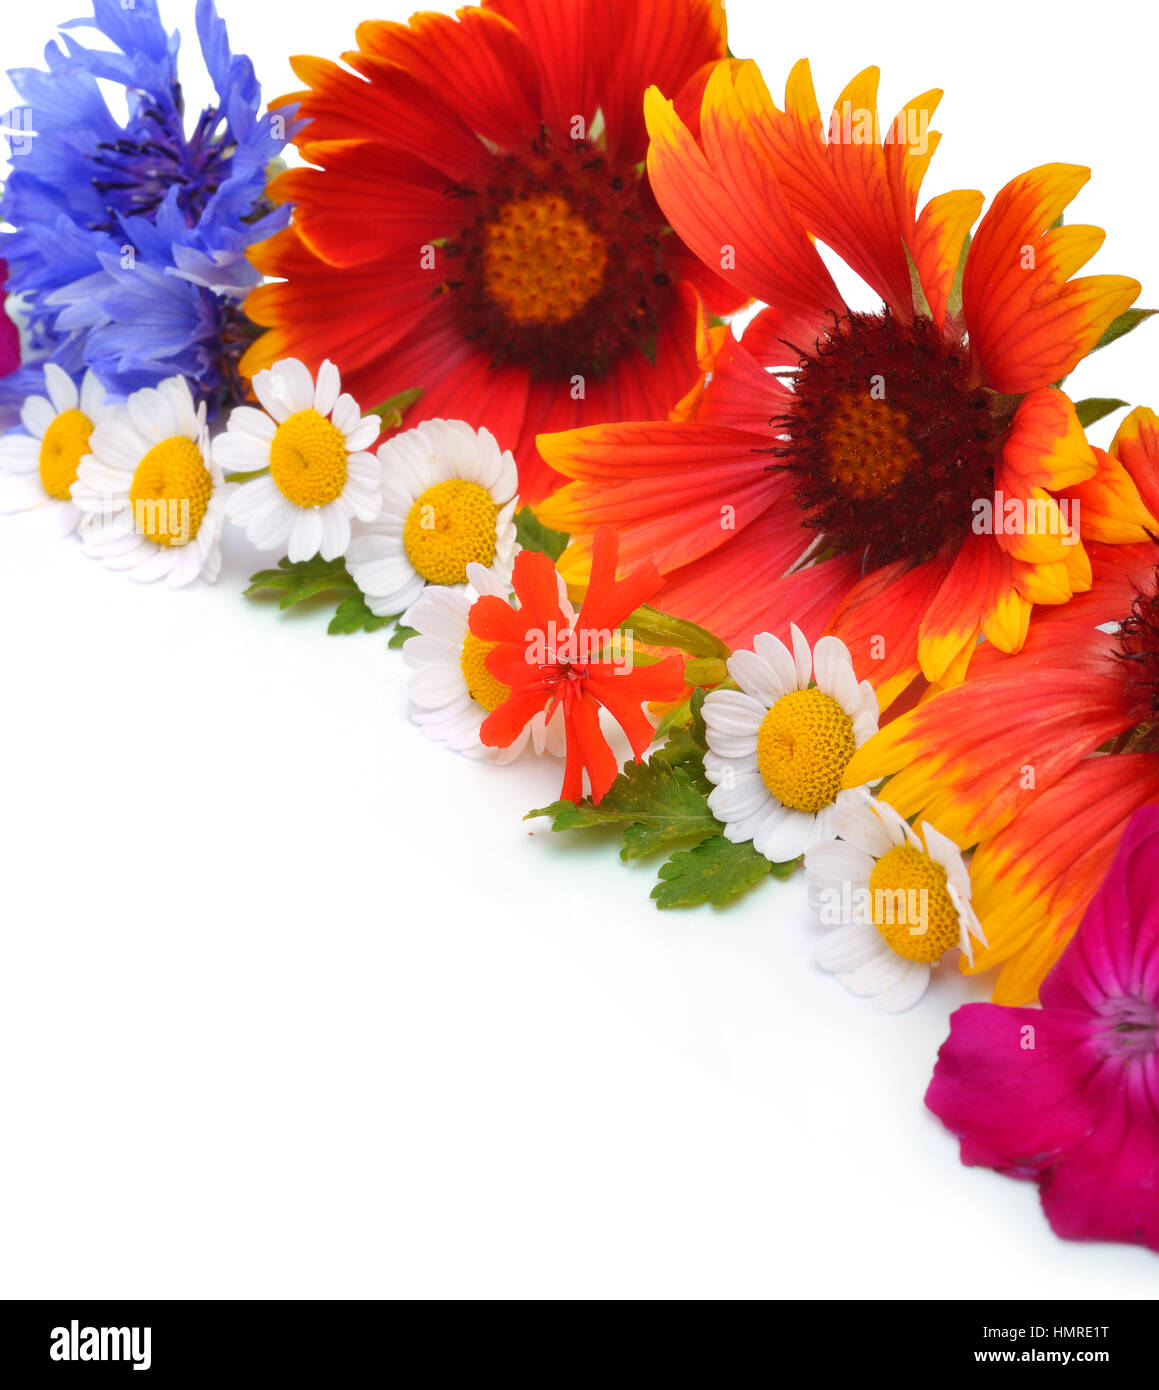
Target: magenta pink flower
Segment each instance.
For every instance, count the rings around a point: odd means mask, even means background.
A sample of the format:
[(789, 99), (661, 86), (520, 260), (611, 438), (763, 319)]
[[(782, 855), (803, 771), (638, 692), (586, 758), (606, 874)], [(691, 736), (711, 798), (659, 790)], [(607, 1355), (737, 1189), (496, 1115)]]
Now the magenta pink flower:
[(1076, 934), (1041, 987), (1042, 1010), (978, 1003), (961, 1006), (951, 1018), (951, 1034), (942, 1047), (925, 1102), (961, 1140), (961, 1161), (1038, 1182), (1043, 1208), (1057, 1236), (1136, 1243), (1159, 1249), (1159, 806), (1149, 806), (1133, 815), (1109, 872)]
[(20, 346), (18, 329), (5, 310), (6, 296), (3, 289), (7, 279), (7, 264), (0, 259), (0, 378), (9, 375), (20, 366)]

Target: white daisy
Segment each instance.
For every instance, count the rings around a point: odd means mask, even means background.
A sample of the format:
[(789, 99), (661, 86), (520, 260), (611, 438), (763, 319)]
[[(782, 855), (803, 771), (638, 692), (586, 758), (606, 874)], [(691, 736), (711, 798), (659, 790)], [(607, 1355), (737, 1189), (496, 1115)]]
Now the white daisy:
[[(507, 765), (520, 755), (530, 740), (537, 757), (546, 751), (557, 757), (565, 752), (564, 724), (561, 705), (556, 707), (549, 725), (540, 711), (508, 748), (490, 748), (481, 743), (478, 731), (487, 714), (504, 702), (510, 691), (485, 668), (485, 657), (494, 645), (471, 634), (468, 625), (470, 610), (479, 597), (492, 594), (508, 601), (508, 587), (480, 564), (468, 564), (466, 587), (429, 586), (410, 610), (407, 621), (420, 633), (403, 644), (403, 659), (414, 672), (410, 689), (412, 716), (427, 736), (469, 756)], [(565, 615), (572, 614), (564, 591), (560, 595)]]
[(821, 637), (812, 652), (801, 630), (791, 627), (793, 650), (767, 632), (753, 638), (754, 651), (736, 651), (726, 664), (739, 689), (711, 691), (702, 705), (707, 731), (706, 775), (716, 785), (708, 800), (714, 815), (724, 823), (726, 838), (735, 843), (751, 840), (755, 848), (775, 863), (795, 859), (813, 844), (832, 837), (831, 819), (855, 794), (841, 789), (844, 772), (855, 750), (877, 731), (878, 704), (869, 682), (857, 682), (847, 646), (832, 636)]
[(81, 519), (81, 513), (72, 501), (70, 490), (76, 479), (78, 465), (88, 451), (90, 437), (95, 426), (108, 415), (105, 390), (92, 372), (86, 372), (79, 389), (63, 368), (49, 362), (43, 366), (47, 396), (30, 396), (25, 400), (19, 417), (27, 434), (9, 433), (0, 439), (0, 515), (47, 506), (61, 535), (73, 533)]
[(214, 440), (214, 458), (226, 473), (262, 473), (238, 486), (230, 502), (230, 520), (243, 527), (249, 540), (259, 549), (283, 549), (292, 563), (320, 555), (326, 561), (345, 555), (351, 538), (351, 518), (369, 522), (379, 514), (381, 499), (381, 469), (373, 453), (367, 451), (383, 428), (379, 416), (362, 416), (359, 405), (349, 394), (341, 394), (340, 374), (332, 362), (324, 361), (315, 380), (301, 360), (285, 359), (255, 374), (251, 384), (263, 410), (243, 405), (232, 410), (226, 430)]
[(949, 950), (957, 948), (973, 963), (971, 936), (987, 944), (972, 906), (970, 876), (957, 845), (925, 822), (920, 825), (920, 837), (892, 807), (867, 796), (843, 809), (835, 826), (841, 838), (813, 846), (806, 852), (805, 864), (810, 900), (829, 930), (819, 946), (818, 961), (856, 995), (873, 997), (877, 1008), (897, 1013), (914, 1005), (925, 993), (931, 970)]
[(85, 551), (111, 568), (129, 571), (131, 578), (144, 583), (165, 577), (171, 587), (184, 586), (199, 577), (213, 583), (221, 566), (220, 538), (226, 515), (228, 488), (210, 452), (204, 403), (197, 407), (186, 379), (177, 376), (132, 394), (124, 405), (114, 406), (92, 432), (88, 454), (81, 460), (71, 498), (87, 518), (82, 528)]
[(445, 586), (464, 585), (468, 564), (482, 564), (501, 585), (509, 582), (516, 546), (517, 467), (510, 451), (503, 452), (487, 429), (476, 430), (464, 422), (433, 419), (395, 437), (380, 447), (378, 456), (383, 468), (383, 506), (375, 522), (358, 528), (348, 552), (348, 568), (375, 615), (390, 616), (406, 612), (428, 583)]

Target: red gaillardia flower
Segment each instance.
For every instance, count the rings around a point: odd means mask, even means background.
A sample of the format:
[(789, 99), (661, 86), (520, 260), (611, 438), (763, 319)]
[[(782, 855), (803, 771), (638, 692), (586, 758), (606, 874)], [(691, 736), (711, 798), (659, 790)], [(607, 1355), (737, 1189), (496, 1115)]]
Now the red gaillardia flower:
[(512, 586), (520, 606), (516, 609), (497, 597), (483, 596), (470, 608), (470, 633), (490, 646), (483, 656), (487, 670), (508, 693), (479, 727), (484, 746), (507, 748), (540, 711), (549, 722), (557, 708), (562, 708), (566, 737), (566, 760), (561, 798), (578, 802), (583, 795), (583, 774), (586, 770), (593, 802), (598, 804), (617, 776), (617, 760), (600, 727), (600, 707), (605, 708), (622, 728), (637, 759), (649, 747), (655, 732), (642, 704), (678, 700), (685, 687), (682, 658), (673, 655), (648, 665), (634, 665), (631, 637), (618, 629), (631, 613), (653, 595), (661, 581), (654, 566), (645, 563), (617, 582), (618, 540), (609, 528), (595, 533), (590, 583), (578, 616), (561, 600), (559, 574), (546, 555), (523, 551), (515, 558)]
[[(739, 342), (724, 347), (692, 419), (590, 427), (538, 440), (547, 463), (576, 481), (554, 494), (541, 513), (548, 524), (581, 535), (604, 523), (619, 528), (627, 560), (650, 553), (667, 580), (661, 603), (741, 646), (762, 629), (784, 634), (790, 615), (813, 641), (826, 629), (843, 639), (885, 709), (919, 673), (939, 685), (960, 680), (981, 634), (1005, 652), (1021, 648), (1034, 604), (1061, 604), (1090, 585), (1090, 564), (1055, 497), (1096, 477), (1096, 464), (1069, 398), (1056, 387), (1140, 291), (1137, 282), (1112, 275), (1070, 280), (1103, 240), (1096, 227), (1056, 225), (1089, 171), (1055, 163), (1022, 174), (1002, 188), (968, 242), (984, 198), (977, 192), (943, 193), (916, 211), (920, 183), (939, 136), (927, 124), (941, 93), (918, 96), (883, 132), (876, 119), (877, 69), (866, 69), (840, 95), (825, 138), (808, 65), (802, 61), (790, 75), (783, 112), (775, 106), (755, 64), (719, 64), (705, 87), (697, 132), (656, 88), (645, 97), (651, 182), (662, 210), (686, 244), (741, 291), (767, 303)], [(849, 309), (819, 254), (814, 237), (840, 255), (882, 299), (877, 313)], [(581, 580), (587, 547), (580, 542), (562, 564), (570, 580)], [(1023, 524), (1003, 526), (1011, 500)]]
[[(1159, 539), (1142, 544), (1092, 544), (1092, 590), (1036, 619), (1022, 652), (1010, 658), (983, 646), (964, 683), (927, 700), (894, 720), (856, 752), (846, 771), (848, 786), (890, 777), (878, 795), (903, 814), (931, 819), (962, 846), (981, 843), (970, 864), (975, 906), (988, 941), (963, 968), (970, 974), (1002, 964), (992, 998), (1003, 1005), (1028, 1003), (1074, 933), (1135, 810), (1159, 800)], [(1159, 417), (1142, 407), (1124, 419), (1108, 455), (1097, 451), (1102, 476), (1115, 479), (1117, 510), (1159, 535)], [(1106, 540), (1127, 539), (1129, 526), (1096, 514), (1096, 484), (1086, 484), (1078, 493), (1091, 499), (1089, 521)]]
[(416, 385), (424, 392), (407, 423), (444, 416), (486, 427), (517, 456), (522, 499), (534, 502), (557, 483), (534, 449), (535, 434), (609, 419), (662, 417), (701, 382), (709, 351), (702, 308), (725, 313), (744, 299), (683, 246), (656, 205), (643, 167), (648, 138), (641, 109), (644, 91), (653, 81), (696, 108), (706, 75), (727, 50), (723, 4), (711, 0), (486, 0), (451, 17), (421, 12), (407, 24), (369, 21), (357, 28), (357, 49), (342, 56), (348, 67), (310, 56), (291, 60), (306, 89), (271, 105), (297, 104), (306, 125), (296, 140), (311, 168), (286, 171), (271, 183), (272, 196), (296, 205), (293, 225), (253, 251), (254, 265), (283, 282), (260, 287), (247, 300), (247, 314), (269, 328), (241, 364), (248, 375), (282, 358), (297, 357), (315, 370), (326, 357), (338, 362), (355, 398), (378, 402)]
[(1057, 1235), (1066, 1238), (1137, 1243), (1159, 1252), (1159, 807), (1149, 807), (1132, 817), (1107, 877), (1069, 946), (1042, 985), (1042, 1009), (1006, 1008), (984, 1003), (966, 1004), (952, 1015), (950, 1036), (941, 1049), (925, 1103), (961, 1141), (961, 1161), (1039, 1183), (1043, 1209)]

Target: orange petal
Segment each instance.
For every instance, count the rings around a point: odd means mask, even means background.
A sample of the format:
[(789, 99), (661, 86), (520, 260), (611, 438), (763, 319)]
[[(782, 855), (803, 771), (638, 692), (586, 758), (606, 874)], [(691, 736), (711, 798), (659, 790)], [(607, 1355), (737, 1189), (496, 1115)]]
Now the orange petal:
[[(889, 169), (877, 109), (878, 68), (868, 68), (853, 78), (838, 98), (829, 123), (829, 140), (822, 139), (820, 114), (807, 59), (796, 63), (787, 82), (784, 113), (777, 109), (754, 63), (745, 64), (736, 75), (736, 94), (795, 213), (810, 232), (831, 247), (906, 322), (913, 317), (913, 296), (906, 250), (906, 231), (899, 217)], [(898, 196), (909, 197), (903, 175)]]
[(974, 903), (989, 945), (975, 951), (973, 968), (963, 961), (962, 970), (973, 974), (1004, 964), (994, 994), (995, 1002), (1012, 1005), (1032, 1002), (1047, 971), (1064, 949), (1107, 870), (1131, 814), (1137, 807), (1159, 800), (1159, 757), (1151, 753), (1089, 758), (1035, 800), (1012, 824), (978, 850), (970, 864)]
[[(537, 134), (542, 120), (539, 77), (533, 58), (517, 29), (501, 16), (479, 7), (465, 7), (458, 12), (458, 18), (430, 12), (416, 13), (406, 24), (384, 21), (364, 21), (356, 30), (360, 53), (400, 66), (437, 93), (453, 93), (455, 109), (474, 132), (505, 148)], [(344, 55), (360, 71), (358, 55)]]
[(1042, 388), (1029, 393), (1018, 406), (1003, 451), (1004, 464), (1018, 472), (1028, 485), (1059, 491), (1092, 477), (1096, 470), (1096, 462), (1071, 400), (1063, 391), (1052, 388)]
[(360, 140), (312, 142), (302, 146), (302, 155), (314, 168), (292, 168), (278, 175), (268, 187), (272, 198), (294, 204), (296, 227), (303, 240), (317, 256), (333, 266), (351, 266), (379, 259), (404, 245), (416, 260), (414, 249), (452, 234), (461, 223), (461, 214), (446, 197), (447, 177), (413, 156), (384, 145)]
[(1085, 539), (1111, 544), (1133, 544), (1145, 542), (1149, 537), (1159, 533), (1159, 522), (1146, 506), (1130, 472), (1118, 459), (1096, 448), (1094, 452), (1098, 470), (1095, 477), (1071, 490), (1072, 506), (1078, 508), (1080, 530)]
[(931, 683), (954, 684), (946, 675), (953, 664), (964, 674), (986, 614), (996, 602), (1002, 562), (1000, 549), (992, 536), (971, 533), (957, 550), (941, 583), (922, 616), (918, 637), (918, 656), (923, 674)]
[(1124, 465), (1138, 489), (1143, 502), (1153, 516), (1159, 517), (1159, 416), (1146, 407), (1137, 407), (1122, 421), (1111, 445), (1110, 453)]
[(984, 199), (979, 191), (955, 191), (934, 197), (923, 207), (911, 240), (910, 249), (923, 291), (935, 322), (941, 328), (944, 324), (948, 305), (965, 240), (980, 212)]
[(818, 322), (828, 309), (844, 309), (839, 292), (807, 234), (792, 213), (770, 165), (735, 97), (729, 63), (718, 64), (705, 90), (701, 120), (701, 149), (668, 101), (653, 87), (645, 96), (645, 113), (651, 138), (647, 164), (654, 193), (670, 224), (703, 262), (747, 295), (783, 305), (787, 311)]
[(877, 693), (880, 707), (885, 710), (903, 693), (919, 672), (919, 634), (924, 617), (947, 574), (951, 560), (945, 556), (938, 556), (915, 567), (902, 560), (879, 568), (855, 583), (836, 613), (829, 630), (848, 645), (857, 675), (870, 681)]
[(1111, 321), (1133, 303), (1141, 288), (1136, 281), (1116, 276), (1096, 276), (1069, 282), (1069, 278), (1094, 252), (1103, 237), (1099, 229), (1079, 226), (1050, 228), (1089, 177), (1089, 169), (1051, 163), (1013, 179), (1001, 190), (980, 224), (969, 251), (963, 283), (963, 303), (977, 375), (988, 385), (1007, 394), (1028, 392), (1061, 379), (1091, 350)]

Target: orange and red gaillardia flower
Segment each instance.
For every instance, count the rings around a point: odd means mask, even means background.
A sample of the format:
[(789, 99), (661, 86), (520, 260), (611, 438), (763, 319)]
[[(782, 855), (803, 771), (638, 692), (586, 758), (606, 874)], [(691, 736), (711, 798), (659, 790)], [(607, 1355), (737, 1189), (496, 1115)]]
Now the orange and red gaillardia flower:
[(630, 636), (618, 631), (622, 622), (653, 595), (662, 581), (654, 566), (645, 562), (617, 581), (618, 541), (613, 531), (603, 528), (595, 535), (590, 583), (578, 616), (562, 601), (558, 571), (546, 555), (522, 550), (515, 560), (512, 581), (518, 609), (497, 597), (479, 597), (469, 613), (470, 634), (488, 645), (483, 658), (488, 671), (507, 693), (479, 727), (483, 745), (507, 748), (538, 713), (543, 712), (548, 723), (561, 708), (566, 736), (566, 759), (561, 798), (579, 802), (586, 770), (593, 802), (598, 805), (618, 774), (617, 760), (600, 727), (600, 707), (607, 710), (627, 736), (636, 759), (641, 757), (656, 733), (642, 705), (677, 700), (685, 689), (683, 660), (670, 655), (652, 664), (635, 666)]
[[(657, 89), (647, 93), (648, 170), (660, 207), (686, 243), (739, 290), (767, 304), (738, 341), (725, 345), (692, 418), (592, 427), (539, 439), (547, 463), (574, 480), (548, 500), (542, 515), (549, 525), (583, 536), (602, 523), (619, 527), (628, 561), (649, 553), (667, 579), (661, 605), (710, 628), (735, 645), (795, 620), (813, 641), (826, 629), (843, 639), (886, 708), (919, 673), (938, 685), (960, 680), (981, 634), (1007, 653), (1023, 645), (1033, 605), (1062, 603), (1090, 585), (1090, 562), (1055, 499), (1099, 474), (1070, 399), (1055, 387), (1139, 293), (1138, 282), (1113, 275), (1071, 279), (1103, 240), (1098, 228), (1056, 225), (1089, 171), (1055, 163), (1016, 177), (1001, 190), (969, 240), (984, 199), (979, 192), (943, 193), (917, 211), (919, 187), (938, 138), (927, 123), (941, 93), (918, 96), (883, 132), (876, 118), (877, 69), (864, 71), (841, 93), (825, 138), (808, 65), (802, 61), (790, 75), (783, 112), (775, 106), (754, 63), (720, 63), (705, 86), (697, 133)], [(876, 313), (849, 309), (813, 241), (826, 242), (882, 299)], [(1002, 511), (1012, 498), (1030, 517), (1018, 534), (986, 527), (980, 502)], [(586, 540), (563, 561), (570, 580), (582, 580)]]
[[(989, 944), (976, 952), (970, 974), (1001, 964), (993, 999), (1002, 1004), (1027, 1004), (1072, 936), (1109, 866), (1132, 813), (1159, 800), (1159, 520), (1159, 417), (1142, 407), (1124, 419), (1110, 450), (1126, 471), (1117, 475), (1118, 507), (1146, 525), (1158, 537), (1144, 544), (1092, 544), (1093, 583), (1090, 591), (1036, 618), (1022, 652), (1011, 657), (983, 647), (963, 684), (939, 693), (897, 718), (857, 751), (846, 773), (852, 784), (890, 775), (879, 795), (904, 815), (932, 819), (962, 846), (981, 844), (970, 865), (975, 905)], [(1110, 476), (1113, 459), (1099, 452), (1100, 472)], [(1095, 507), (1095, 487), (1081, 488)]]
[(726, 51), (725, 12), (718, 0), (488, 0), (451, 16), (417, 13), (408, 24), (368, 21), (357, 28), (357, 47), (338, 64), (309, 56), (291, 60), (306, 89), (271, 105), (295, 104), (306, 125), (296, 140), (311, 168), (288, 170), (271, 183), (271, 195), (296, 207), (292, 226), (252, 251), (255, 266), (282, 281), (258, 288), (247, 301), (247, 314), (269, 328), (241, 364), (247, 375), (289, 356), (315, 368), (327, 357), (337, 362), (357, 399), (381, 402), (415, 385), (424, 391), (407, 424), (446, 415), (487, 427), (518, 459), (523, 500), (534, 501), (560, 481), (545, 468), (534, 446), (535, 433), (605, 420), (664, 416), (701, 381), (710, 348), (702, 308), (727, 313), (744, 298), (682, 246), (654, 201), (643, 166), (648, 139), (642, 112), (643, 91), (654, 82), (696, 107), (705, 77)]

